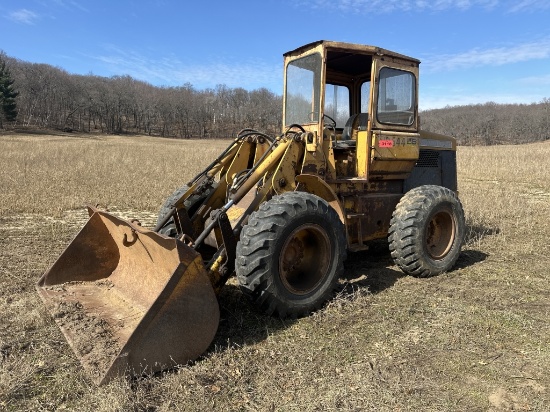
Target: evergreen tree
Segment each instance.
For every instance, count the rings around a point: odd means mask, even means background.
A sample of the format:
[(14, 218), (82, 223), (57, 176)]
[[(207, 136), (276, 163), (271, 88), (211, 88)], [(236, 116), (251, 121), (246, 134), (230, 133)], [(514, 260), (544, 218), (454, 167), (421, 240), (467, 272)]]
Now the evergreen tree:
[(13, 87), (14, 80), (11, 78), (11, 74), (9, 70), (6, 66), (5, 54), (0, 51), (0, 128), (3, 127), (2, 121), (14, 121), (17, 116), (17, 110), (15, 98), (16, 98), (18, 94)]

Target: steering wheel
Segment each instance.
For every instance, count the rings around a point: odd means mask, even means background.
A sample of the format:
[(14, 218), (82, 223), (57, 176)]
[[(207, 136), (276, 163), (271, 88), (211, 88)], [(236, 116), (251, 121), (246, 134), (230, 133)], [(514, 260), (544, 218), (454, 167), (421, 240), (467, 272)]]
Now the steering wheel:
[(326, 114), (323, 114), (323, 117), (326, 118), (331, 121), (331, 123), (330, 125), (327, 121), (327, 126), (329, 126), (331, 128), (336, 128), (336, 121), (331, 117)]
[[(331, 117), (326, 114), (323, 114), (323, 118), (327, 118), (332, 123), (327, 124), (326, 126), (333, 128), (337, 127), (336, 126), (336, 121)], [(308, 116), (310, 121), (312, 121), (313, 122), (318, 112), (314, 111), (311, 111)]]
[(299, 124), (297, 124), (295, 123), (288, 126), (286, 131), (284, 132), (287, 133), (291, 132), (294, 133), (298, 133), (296, 132), (291, 130), (291, 129), (296, 128), (300, 130), (300, 131), (305, 133), (307, 131)]

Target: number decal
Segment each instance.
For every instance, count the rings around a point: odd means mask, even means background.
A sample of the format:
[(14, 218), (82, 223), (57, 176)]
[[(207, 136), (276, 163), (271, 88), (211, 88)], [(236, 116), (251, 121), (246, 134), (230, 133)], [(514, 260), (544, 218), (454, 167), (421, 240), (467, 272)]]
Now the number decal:
[(382, 148), (390, 148), (394, 146), (394, 144), (393, 140), (379, 140), (379, 147)]

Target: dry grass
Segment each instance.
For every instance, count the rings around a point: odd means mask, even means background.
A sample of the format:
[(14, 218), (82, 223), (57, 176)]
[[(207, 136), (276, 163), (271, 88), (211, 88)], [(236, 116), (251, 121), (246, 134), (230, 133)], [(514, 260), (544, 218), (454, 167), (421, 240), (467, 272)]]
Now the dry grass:
[(87, 202), (117, 207), (119, 213), (151, 223), (162, 200), (206, 165), (228, 142), (192, 142), (133, 137), (72, 137), (0, 136), (0, 144), (0, 330), (0, 410), (125, 410), (144, 411), (193, 410), (320, 410), (433, 411), (508, 410), (547, 411), (550, 404), (550, 333), (549, 329), (550, 307), (547, 272), (550, 262), (550, 144), (459, 148), (459, 191), (467, 214), (468, 242), (455, 271), (430, 279), (407, 278), (392, 264), (385, 243), (374, 244), (370, 251), (350, 255), (340, 294), (322, 310), (296, 322), (263, 317), (243, 297), (233, 281), (221, 294), (222, 321), (214, 343), (204, 356), (192, 366), (177, 367), (164, 374), (137, 381), (118, 380), (100, 389), (91, 385), (69, 347), (34, 292), (34, 283), (65, 247), (87, 216), (81, 207)]
[(173, 189), (181, 186), (198, 173), (218, 155), (230, 142), (226, 141), (188, 141), (143, 137), (100, 137), (91, 135), (79, 137), (47, 136), (0, 136), (2, 168), (0, 172), (0, 188), (3, 194), (0, 203), (0, 215), (18, 213), (35, 213), (59, 216), (63, 211), (82, 207), (86, 204), (99, 204), (126, 209), (156, 211), (163, 199), (169, 195)]

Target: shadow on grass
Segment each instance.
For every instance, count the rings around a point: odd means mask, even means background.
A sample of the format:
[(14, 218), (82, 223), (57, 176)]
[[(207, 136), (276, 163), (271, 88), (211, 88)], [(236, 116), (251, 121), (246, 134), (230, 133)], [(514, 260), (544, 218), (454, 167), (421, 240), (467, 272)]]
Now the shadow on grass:
[(217, 350), (257, 343), (266, 339), (269, 335), (286, 328), (296, 322), (292, 319), (281, 319), (277, 317), (267, 316), (260, 312), (254, 305), (241, 291), (238, 286), (230, 284), (225, 286), (220, 295), (218, 300), (220, 305), (220, 322), (216, 336), (210, 350)]
[(500, 228), (496, 227), (490, 227), (482, 225), (467, 225), (464, 243), (463, 244), (471, 248), (468, 250), (463, 250), (456, 263), (453, 270), (463, 269), (485, 260), (489, 255), (486, 253), (472, 248), (476, 246), (486, 237), (500, 234)]
[[(221, 313), (219, 327), (215, 338), (205, 355), (226, 350), (230, 348), (241, 347), (263, 341), (273, 334), (294, 324), (297, 320), (289, 319), (282, 319), (265, 315), (258, 310), (246, 297), (235, 284), (228, 284), (223, 289), (218, 299)], [(365, 293), (376, 294), (390, 288), (401, 278), (408, 276), (395, 267), (385, 240), (371, 242), (368, 250), (359, 252), (348, 252), (343, 275), (335, 293), (339, 297), (351, 297), (359, 290)], [(483, 260), (487, 257), (485, 253), (473, 250), (468, 250), (462, 252), (453, 270), (465, 268)]]
[(462, 269), (466, 268), (482, 261), (486, 260), (489, 255), (481, 251), (475, 250), (463, 250), (451, 272), (455, 270)]
[(5, 131), (14, 134), (37, 135), (52, 136), (69, 136), (68, 132), (56, 129), (46, 129), (34, 128), (28, 127), (30, 128), (21, 127), (23, 128), (14, 128)]
[[(218, 299), (220, 307), (220, 322), (214, 340), (205, 353), (196, 362), (215, 353), (223, 352), (230, 349), (243, 347), (264, 341), (271, 335), (287, 328), (297, 322), (293, 319), (282, 319), (265, 315), (258, 310), (246, 297), (235, 284), (228, 284), (222, 290)], [(349, 252), (345, 264), (344, 273), (336, 290), (334, 298), (352, 298), (357, 291), (369, 294), (376, 294), (392, 287), (399, 279), (407, 276), (401, 271), (396, 269), (388, 248), (387, 240), (371, 242), (368, 250), (359, 252)], [(474, 250), (467, 250), (462, 252), (453, 270), (464, 268), (484, 260), (488, 255), (482, 252)], [(177, 367), (154, 374), (158, 376), (177, 369)]]
[(465, 243), (466, 245), (479, 242), (481, 240), (486, 237), (500, 234), (500, 228), (496, 227), (490, 227), (482, 225), (466, 225)]
[(12, 135), (14, 134), (51, 137), (53, 136), (58, 137), (69, 137), (82, 139), (101, 140), (108, 134), (97, 131), (88, 132), (75, 130), (70, 128), (60, 129), (45, 129), (28, 127), (30, 128), (20, 127), (22, 128), (17, 128), (0, 130), (0, 135)]
[[(233, 347), (238, 347), (263, 341), (271, 334), (288, 327), (297, 321), (290, 319), (282, 319), (264, 315), (246, 298), (236, 285), (231, 284), (225, 286), (219, 297), (221, 316), (218, 332), (213, 343), (207, 353), (223, 350)], [(369, 293), (376, 294), (392, 286), (401, 277), (406, 276), (400, 271), (389, 268), (393, 263), (387, 247), (387, 242), (373, 243), (368, 251), (349, 253), (345, 265), (344, 273), (334, 295), (342, 296), (351, 295), (358, 289), (367, 289)]]
[(369, 242), (369, 249), (364, 251), (356, 252), (348, 252), (348, 257), (346, 261), (341, 294), (352, 293), (358, 288), (366, 288), (369, 293), (375, 294), (383, 291), (389, 288), (395, 284), (399, 278), (406, 276), (402, 271), (391, 268), (394, 264), (390, 254), (387, 241), (383, 240)]

